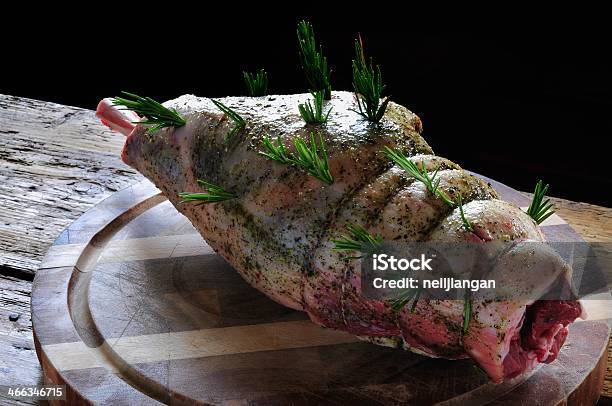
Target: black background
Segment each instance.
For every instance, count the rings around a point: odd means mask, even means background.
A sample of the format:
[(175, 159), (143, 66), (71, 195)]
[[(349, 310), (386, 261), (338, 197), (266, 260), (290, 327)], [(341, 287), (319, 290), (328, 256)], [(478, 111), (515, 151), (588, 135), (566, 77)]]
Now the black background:
[(212, 97), (245, 94), (240, 71), (263, 67), (269, 72), (271, 93), (306, 92), (306, 84), (298, 65), (295, 30), (298, 19), (310, 18), (332, 68), (333, 89), (351, 89), (351, 62), (355, 35), (360, 32), (364, 40), (366, 53), (381, 65), (388, 94), (421, 117), (424, 124), (424, 136), (437, 153), (458, 163), (467, 169), (481, 173), (521, 190), (531, 190), (539, 177), (551, 185), (551, 195), (611, 206), (612, 179), (609, 169), (609, 140), (611, 136), (612, 68), (608, 55), (612, 50), (609, 33), (565, 25), (554, 28), (527, 29), (518, 24), (509, 29), (462, 27), (449, 29), (414, 26), (407, 21), (394, 23), (369, 18), (269, 17), (243, 15), (239, 22), (226, 13), (209, 13), (206, 18), (184, 18), (176, 20), (169, 14), (162, 24), (156, 21), (104, 18), (99, 22), (59, 23), (40, 27), (33, 41), (24, 42), (7, 41), (14, 33), (4, 32), (0, 92), (94, 109), (100, 98), (117, 95), (122, 89), (164, 100), (186, 93)]

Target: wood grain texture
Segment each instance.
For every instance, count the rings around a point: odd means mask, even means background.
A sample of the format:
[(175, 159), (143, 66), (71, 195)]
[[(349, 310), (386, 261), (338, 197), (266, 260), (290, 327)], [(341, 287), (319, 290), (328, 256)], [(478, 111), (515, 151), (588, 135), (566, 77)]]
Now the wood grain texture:
[(609, 341), (608, 348), (608, 358), (602, 394), (602, 395), (606, 397), (612, 398), (612, 336)]
[[(194, 228), (168, 201), (161, 201), (152, 183), (145, 181), (113, 195), (75, 221), (52, 246), (35, 278), (32, 304), (35, 339), (46, 377), (57, 384), (66, 384), (71, 399), (112, 405), (117, 399), (139, 397), (144, 404), (221, 404), (236, 402), (248, 404), (446, 404), (520, 404), (529, 398), (543, 405), (570, 404), (594, 404), (602, 388), (606, 361), (605, 352), (609, 338), (608, 314), (573, 324), (558, 360), (529, 374), (496, 386), (468, 360), (456, 361), (441, 360), (364, 343), (344, 332), (321, 328), (308, 321), (306, 314), (280, 306), (249, 286), (220, 256), (192, 242), (177, 250), (182, 241), (199, 237)], [(580, 237), (560, 218), (541, 226), (548, 240), (581, 241)], [(504, 199), (525, 206), (527, 197), (491, 180)], [(104, 397), (96, 391), (102, 381), (106, 383)]]
[[(113, 192), (141, 179), (139, 175), (120, 162), (118, 156), (124, 137), (109, 131), (96, 120), (92, 111), (35, 100), (0, 95), (0, 211), (0, 293), (1, 297), (0, 344), (0, 383), (14, 378), (14, 372), (4, 366), (23, 361), (20, 371), (24, 383), (36, 382), (41, 376), (41, 370), (34, 353), (29, 312), (29, 296), (32, 277), (45, 252), (62, 230), (83, 212)], [(604, 207), (553, 198), (559, 214), (578, 231), (586, 241), (612, 241), (612, 209)], [(612, 397), (612, 345), (611, 341), (608, 369), (604, 393)], [(18, 323), (9, 322), (5, 308), (21, 311)], [(0, 399), (1, 404), (11, 404), (7, 399)], [(18, 278), (3, 275), (18, 275)]]
[[(586, 203), (580, 203), (554, 197), (550, 199), (554, 204), (557, 213), (567, 221), (582, 237), (586, 242), (612, 242), (612, 209)], [(531, 199), (531, 193), (524, 193)]]
[(118, 159), (124, 139), (122, 135), (110, 132), (98, 123), (93, 111), (9, 96), (0, 95), (0, 210), (0, 266), (27, 273), (33, 274), (39, 265), (42, 256), (59, 233), (83, 212), (112, 193), (140, 180), (141, 176)]
[[(32, 339), (32, 324), (30, 314), (30, 295), (33, 283), (13, 277), (0, 275), (0, 385), (34, 385), (42, 383), (42, 375)], [(34, 402), (23, 401), (19, 402), (7, 399), (0, 395), (0, 404), (33, 404)], [(8, 320), (11, 314), (20, 316), (15, 322)]]

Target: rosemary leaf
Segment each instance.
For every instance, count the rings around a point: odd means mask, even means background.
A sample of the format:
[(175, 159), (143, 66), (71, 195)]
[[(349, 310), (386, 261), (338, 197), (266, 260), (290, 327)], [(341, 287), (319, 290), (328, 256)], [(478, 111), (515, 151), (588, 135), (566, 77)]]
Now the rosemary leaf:
[(276, 161), (283, 164), (288, 164), (292, 162), (290, 157), (287, 153), (283, 143), (280, 136), (277, 137), (277, 141), (276, 146), (266, 135), (262, 142), (266, 151), (258, 153), (265, 156), (272, 160)]
[(320, 150), (315, 141), (314, 133), (310, 132), (310, 145), (304, 141), (296, 137), (292, 140), (297, 153), (290, 155), (287, 153), (280, 137), (277, 138), (277, 143), (275, 146), (267, 136), (262, 141), (265, 151), (259, 151), (260, 154), (265, 156), (269, 159), (284, 164), (292, 164), (303, 169), (310, 175), (328, 184), (333, 184), (333, 178), (330, 172), (328, 162), (328, 158), (321, 134), (318, 132), (319, 138)]
[[(393, 311), (397, 312), (403, 309), (410, 301), (414, 299), (413, 307), (416, 307), (416, 302), (417, 302), (420, 291), (419, 289), (407, 289), (402, 291), (398, 296), (391, 301), (391, 307)], [(412, 307), (410, 312), (413, 312)]]
[(267, 73), (263, 68), (258, 71), (253, 73), (243, 71), (243, 78), (248, 91), (249, 96), (254, 97), (260, 96), (264, 96), (267, 94), (268, 84), (268, 77)]
[(246, 121), (239, 115), (233, 110), (217, 100), (211, 99), (211, 100), (215, 105), (220, 110), (233, 121), (235, 125), (233, 129), (227, 134), (227, 138), (231, 138), (235, 133), (246, 126)]
[(457, 199), (458, 199), (456, 204), (457, 204), (460, 210), (460, 214), (463, 224), (464, 227), (467, 231), (472, 232), (474, 231), (473, 225), (471, 223), (465, 216), (464, 210), (463, 209), (462, 198), (461, 194), (458, 194)]
[(332, 109), (331, 107), (324, 116), (323, 111), (324, 96), (323, 91), (320, 90), (313, 93), (311, 93), (314, 99), (314, 108), (311, 104), (311, 101), (309, 100), (304, 104), (299, 104), (298, 107), (300, 114), (304, 121), (308, 124), (322, 124), (326, 122)]
[(385, 88), (382, 82), (382, 75), (379, 65), (374, 69), (371, 58), (369, 64), (367, 64), (363, 49), (363, 45), (360, 35), (355, 41), (355, 58), (352, 63), (353, 71), (353, 85), (358, 108), (357, 112), (369, 121), (378, 123), (383, 117), (390, 99), (388, 97), (382, 98), (382, 94)]
[(327, 153), (320, 132), (318, 133), (319, 137), (319, 142), (322, 156), (319, 156), (318, 147), (315, 142), (314, 134), (312, 131), (310, 134), (310, 148), (307, 143), (298, 138), (293, 139), (297, 154), (293, 158), (293, 162), (298, 166), (303, 168), (312, 176), (328, 184), (333, 184), (333, 178), (329, 170)]
[(471, 319), (472, 305), (471, 293), (469, 289), (466, 289), (464, 297), (463, 323), (462, 330), (462, 335), (464, 335), (468, 331), (470, 319)]
[(180, 127), (185, 125), (186, 121), (173, 109), (166, 108), (158, 102), (148, 97), (142, 97), (135, 94), (122, 91), (121, 93), (127, 97), (117, 97), (113, 98), (113, 105), (124, 106), (126, 110), (131, 110), (147, 119), (139, 122), (137, 124), (148, 125), (152, 125), (149, 131), (155, 132), (161, 129), (169, 127)]
[(410, 311), (410, 313), (415, 313), (416, 307), (418, 303), (419, 298), (421, 294), (421, 288), (417, 288), (416, 290), (416, 294), (413, 301)]
[(528, 209), (527, 214), (532, 217), (537, 224), (541, 223), (553, 214), (555, 211), (552, 204), (549, 199), (544, 200), (545, 196), (549, 189), (549, 185), (547, 183), (544, 187), (541, 179), (536, 184), (532, 200)]
[(222, 187), (213, 184), (202, 180), (197, 180), (198, 184), (207, 190), (203, 193), (189, 193), (191, 192), (178, 193), (181, 198), (181, 203), (192, 202), (196, 202), (200, 204), (218, 202), (228, 200), (236, 197), (233, 193), (225, 191)]
[(379, 248), (383, 241), (382, 237), (378, 235), (374, 237), (370, 234), (360, 225), (356, 225), (348, 224), (346, 227), (350, 234), (351, 235), (343, 235), (338, 239), (334, 239), (331, 241), (335, 244), (334, 251), (356, 251), (362, 253), (362, 256), (350, 258), (361, 258)]
[(439, 170), (438, 169), (430, 176), (422, 161), (420, 170), (415, 163), (410, 160), (401, 152), (385, 146), (383, 151), (385, 155), (403, 169), (408, 174), (424, 184), (429, 192), (443, 200), (448, 205), (451, 207), (455, 207), (455, 202), (452, 201), (448, 195), (439, 188), (440, 179), (436, 178)]
[(321, 46), (317, 47), (313, 28), (310, 22), (304, 21), (298, 22), (297, 32), (299, 51), (300, 62), (310, 88), (313, 91), (323, 91), (325, 100), (331, 99), (331, 86), (329, 78), (330, 74), (327, 62), (327, 58), (322, 55), (322, 50)]

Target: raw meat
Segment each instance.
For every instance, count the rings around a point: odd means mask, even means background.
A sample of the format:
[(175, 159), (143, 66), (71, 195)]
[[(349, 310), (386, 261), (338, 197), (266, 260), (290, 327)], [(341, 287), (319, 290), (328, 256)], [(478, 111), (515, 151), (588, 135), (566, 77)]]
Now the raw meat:
[[(571, 270), (546, 248), (534, 251), (532, 243), (545, 240), (536, 223), (516, 206), (499, 200), (496, 191), (488, 184), (462, 170), (457, 164), (436, 155), (421, 136), (421, 119), (403, 107), (391, 102), (380, 125), (371, 125), (355, 112), (354, 94), (336, 91), (327, 107), (333, 108), (327, 125), (315, 127), (304, 125), (296, 107), (311, 97), (306, 94), (250, 98), (231, 97), (220, 100), (247, 120), (246, 128), (227, 138), (233, 124), (209, 99), (186, 95), (165, 103), (186, 119), (187, 125), (150, 134), (144, 126), (133, 125), (134, 113), (121, 112), (107, 99), (100, 102), (97, 113), (103, 123), (127, 136), (121, 159), (150, 179), (193, 224), (214, 250), (226, 259), (250, 284), (283, 305), (306, 312), (314, 322), (327, 327), (344, 330), (381, 345), (408, 349), (429, 356), (455, 359), (471, 357), (497, 383), (526, 372), (540, 362), (553, 362), (568, 332), (567, 326), (583, 313), (578, 301), (509, 300), (499, 301), (475, 297), (468, 332), (462, 335), (463, 300), (419, 300), (414, 312), (407, 308), (395, 312), (386, 301), (366, 299), (362, 294), (359, 261), (345, 261), (342, 254), (334, 250), (331, 240), (345, 234), (347, 223), (359, 224), (388, 241), (465, 241), (485, 244), (491, 241), (512, 241), (513, 249), (499, 260), (499, 272), (513, 284), (527, 270), (550, 273), (552, 279), (542, 285), (542, 294), (559, 277), (566, 277)], [(308, 140), (312, 130), (321, 131), (329, 157), (329, 166), (335, 182), (329, 186), (293, 166), (278, 164), (260, 155), (263, 136), (280, 137), (289, 151), (293, 136)], [(474, 226), (474, 233), (464, 230), (458, 209), (451, 208), (380, 153), (384, 146), (399, 149), (430, 171), (439, 170), (440, 188), (454, 200), (461, 193), (466, 216)], [(219, 185), (237, 195), (236, 199), (206, 205), (180, 204), (179, 192), (199, 192), (198, 178)], [(455, 136), (470, 137), (460, 129)]]

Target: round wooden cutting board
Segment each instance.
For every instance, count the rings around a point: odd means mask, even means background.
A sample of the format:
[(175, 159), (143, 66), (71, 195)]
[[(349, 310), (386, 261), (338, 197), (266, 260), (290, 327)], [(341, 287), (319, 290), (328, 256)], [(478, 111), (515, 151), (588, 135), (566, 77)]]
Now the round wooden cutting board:
[[(35, 278), (32, 301), (32, 316), (36, 347), (47, 383), (65, 384), (70, 402), (116, 405), (181, 404), (353, 404), (530, 404), (555, 405), (559, 403), (594, 404), (601, 389), (605, 367), (604, 354), (610, 331), (605, 319), (576, 322), (557, 360), (536, 370), (533, 375), (495, 386), (470, 360), (454, 361), (427, 358), (405, 351), (375, 346), (345, 333), (321, 328), (310, 322), (306, 315), (280, 306), (246, 284), (232, 268), (208, 247), (187, 219), (178, 213), (150, 182), (146, 181), (117, 193), (86, 213), (61, 234), (49, 251)], [(556, 214), (543, 223), (543, 230), (551, 240), (575, 241), (581, 238)], [(522, 194), (491, 180), (504, 199), (525, 207), (529, 203)]]

